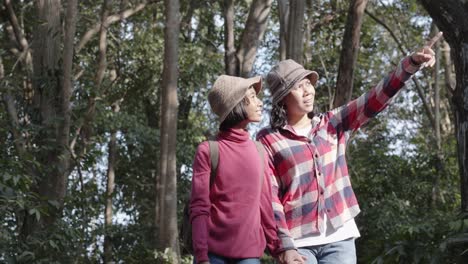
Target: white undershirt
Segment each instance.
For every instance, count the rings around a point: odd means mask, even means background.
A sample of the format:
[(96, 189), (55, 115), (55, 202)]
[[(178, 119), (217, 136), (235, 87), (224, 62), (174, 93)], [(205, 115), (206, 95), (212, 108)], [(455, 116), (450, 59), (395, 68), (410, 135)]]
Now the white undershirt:
[[(360, 237), (360, 233), (354, 220), (354, 218), (344, 223), (344, 225), (335, 230), (331, 224), (329, 220), (327, 215), (325, 213), (323, 224), (324, 224), (323, 233), (318, 234), (309, 236), (299, 239), (294, 240), (295, 247), (304, 247), (331, 243), (341, 241), (352, 237), (356, 238)], [(294, 129), (297, 134), (307, 137), (309, 135), (312, 125), (306, 127), (298, 129)]]

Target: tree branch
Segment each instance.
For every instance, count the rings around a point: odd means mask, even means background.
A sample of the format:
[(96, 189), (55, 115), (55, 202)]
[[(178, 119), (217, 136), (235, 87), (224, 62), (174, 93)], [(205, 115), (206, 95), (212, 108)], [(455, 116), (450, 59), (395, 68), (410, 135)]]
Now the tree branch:
[(8, 19), (13, 28), (14, 34), (19, 48), (23, 51), (29, 50), (28, 49), (29, 45), (26, 39), (23, 34), (16, 15), (12, 6), (11, 1), (12, 0), (4, 0), (4, 4), (6, 8), (8, 16)]
[(418, 80), (413, 76), (412, 78), (411, 78), (414, 84), (415, 84), (416, 90), (423, 103), (423, 106), (428, 116), (432, 128), (435, 129), (436, 125), (434, 117), (432, 113), (431, 108), (425, 99), (424, 94), (423, 88), (421, 86)]
[(119, 14), (115, 14), (107, 17), (105, 21), (103, 22), (102, 21), (96, 24), (89, 30), (84, 34), (76, 48), (76, 53), (78, 53), (96, 34), (100, 32), (101, 26), (104, 22), (104, 24), (109, 25), (107, 26), (125, 19), (143, 10), (147, 5), (158, 2), (158, 0), (154, 0), (152, 1), (144, 1), (136, 6), (135, 8), (131, 8), (121, 12)]
[(314, 22), (313, 23), (311, 18), (310, 22), (311, 21), (309, 25), (310, 31), (311, 32), (318, 31), (321, 27), (330, 23), (335, 19), (337, 18), (337, 16), (332, 14), (326, 14), (318, 21)]
[(234, 4), (233, 0), (224, 0), (223, 10), (224, 18), (224, 26), (225, 40), (224, 44), (225, 48), (225, 73), (229, 75), (237, 76), (238, 74), (237, 69), (238, 71), (237, 63), (235, 43), (234, 28), (234, 19), (235, 15)]
[(33, 71), (32, 58), (31, 51), (29, 47), (29, 44), (23, 33), (23, 32), (17, 18), (10, 0), (4, 0), (4, 6), (6, 7), (6, 11), (10, 25), (12, 27), (6, 27), (9, 36), (12, 43), (16, 43), (18, 50), (13, 48), (9, 50), (18, 57), (18, 61), (23, 61), (24, 60), (26, 67), (29, 80), (31, 80)]
[[(3, 95), (3, 99), (11, 124), (10, 123), (12, 133), (14, 138), (14, 143), (20, 157), (25, 153), (24, 141), (19, 130), (19, 122), (16, 108), (14, 102), (13, 98), (10, 92), (7, 88), (2, 87), (4, 91)], [(4, 81), (5, 73), (2, 59), (0, 56), (0, 84), (6, 83)]]
[(239, 62), (239, 75), (242, 77), (248, 77), (253, 67), (254, 62), (257, 52), (259, 46), (265, 32), (272, 3), (272, 0), (254, 0), (251, 4), (245, 28), (242, 34), (241, 41), (239, 48), (236, 54)]
[[(417, 93), (421, 100), (426, 113), (430, 121), (432, 128), (435, 129), (435, 120), (430, 107), (424, 96), (424, 92), (419, 82), (414, 75), (411, 79), (412, 79), (415, 85)], [(403, 55), (407, 54), (410, 50), (403, 45), (399, 40), (391, 28), (383, 21), (378, 18), (366, 9), (365, 12), (370, 17), (377, 23), (384, 27), (390, 34), (393, 39), (396, 43), (400, 51)]]
[[(96, 89), (99, 93), (104, 76), (105, 71), (107, 67), (106, 53), (107, 49), (107, 29), (110, 23), (120, 21), (129, 16), (126, 12), (130, 10), (123, 11), (118, 15), (108, 16), (109, 11), (111, 4), (111, 0), (105, 0), (102, 6), (101, 17), (101, 22), (96, 26), (99, 26), (99, 48), (98, 69), (95, 78), (96, 85)], [(81, 154), (77, 155), (74, 149), (79, 136), (84, 131), (89, 131), (91, 130), (88, 126), (91, 121), (94, 117), (96, 103), (96, 99), (97, 98), (93, 97), (88, 100), (88, 104), (85, 113), (84, 117), (81, 122), (77, 127), (75, 131), (75, 135), (71, 142), (69, 147), (72, 154), (75, 159), (81, 156)], [(136, 9), (141, 10), (146, 6), (146, 2), (139, 5)], [(116, 17), (115, 21), (108, 19), (111, 17)], [(81, 149), (81, 151), (84, 152), (85, 148)], [(142, 9), (138, 9), (140, 7)]]
[(455, 89), (455, 82), (456, 82), (454, 78), (452, 78), (452, 64), (450, 52), (450, 48), (449, 44), (445, 41), (443, 41), (443, 55), (444, 59), (445, 79), (445, 87), (448, 93), (451, 97), (453, 97)]
[(365, 13), (370, 17), (377, 23), (384, 27), (390, 34), (396, 43), (397, 43), (398, 47), (402, 54), (407, 54), (409, 51), (409, 49), (403, 46), (403, 45), (396, 36), (392, 29), (383, 21), (381, 20), (369, 11), (366, 9), (365, 8)]

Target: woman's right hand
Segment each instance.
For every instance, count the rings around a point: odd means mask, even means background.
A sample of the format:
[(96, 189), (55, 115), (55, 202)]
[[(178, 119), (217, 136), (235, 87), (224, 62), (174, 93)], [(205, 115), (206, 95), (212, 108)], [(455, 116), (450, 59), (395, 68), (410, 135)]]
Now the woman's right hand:
[(304, 264), (307, 259), (305, 256), (300, 255), (297, 251), (298, 250), (290, 249), (292, 250), (287, 250), (281, 253), (278, 258), (280, 263), (283, 264)]

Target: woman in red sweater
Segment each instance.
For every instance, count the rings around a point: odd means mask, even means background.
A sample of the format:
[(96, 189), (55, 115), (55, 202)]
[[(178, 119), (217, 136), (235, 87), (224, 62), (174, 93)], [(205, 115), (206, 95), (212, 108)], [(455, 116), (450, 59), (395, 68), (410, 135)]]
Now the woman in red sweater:
[(192, 224), (192, 235), (195, 263), (207, 263), (216, 264), (220, 263), (255, 264), (260, 263), (260, 258), (267, 247), (271, 255), (275, 255), (278, 241), (271, 200), (271, 185), (266, 155), (260, 155), (246, 128), (250, 122), (257, 122), (261, 121), (263, 104), (257, 96), (262, 86), (261, 77), (255, 77), (248, 79), (223, 75), (217, 79), (208, 95), (208, 99), (212, 110), (219, 118), (220, 126), (216, 141), (219, 152), (219, 160), (214, 182), (210, 185), (210, 174), (211, 170), (210, 153), (208, 142), (203, 142), (198, 146), (193, 165), (192, 194), (190, 205), (190, 220)]

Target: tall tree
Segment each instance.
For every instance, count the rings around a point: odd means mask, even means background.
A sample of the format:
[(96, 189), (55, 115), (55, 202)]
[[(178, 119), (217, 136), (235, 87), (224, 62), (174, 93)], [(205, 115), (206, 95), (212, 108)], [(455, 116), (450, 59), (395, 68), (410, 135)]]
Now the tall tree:
[(234, 0), (224, 0), (224, 4), (223, 8), (225, 21), (224, 24), (224, 28), (225, 34), (224, 38), (225, 44), (225, 70), (226, 74), (236, 76), (234, 75), (238, 75), (237, 70), (238, 66), (237, 63), (235, 43), (235, 38), (234, 19), (235, 15), (234, 8)]
[[(25, 238), (42, 228), (50, 227), (60, 215), (61, 209), (64, 203), (67, 185), (67, 178), (70, 172), (71, 162), (71, 155), (68, 147), (70, 130), (70, 120), (71, 116), (70, 101), (72, 90), (72, 78), (73, 44), (76, 28), (77, 1), (71, 1), (67, 4), (64, 31), (62, 31), (61, 14), (62, 5), (59, 0), (40, 0), (35, 2), (35, 10), (39, 19), (43, 23), (37, 23), (34, 36), (32, 59), (26, 59), (27, 68), (31, 70), (32, 90), (31, 121), (36, 127), (41, 128), (39, 134), (28, 143), (40, 147), (35, 158), (37, 166), (30, 167), (29, 171), (33, 173), (37, 184), (34, 189), (44, 202), (41, 206), (50, 213), (38, 219), (25, 212), (21, 234)], [(29, 44), (22, 34), (23, 30), (19, 28), (13, 8), (8, 8), (9, 12), (10, 22), (15, 29), (17, 42), (23, 48), (23, 52), (29, 52)], [(18, 114), (17, 109), (9, 108), (10, 117), (15, 120)], [(19, 153), (25, 153), (24, 145), (17, 145)], [(16, 134), (20, 143), (23, 139), (21, 134)], [(11, 7), (11, 2), (6, 0), (4, 5)], [(51, 208), (50, 203), (57, 205)], [(13, 105), (10, 101), (7, 105)]]
[(158, 204), (155, 219), (160, 220), (154, 224), (159, 229), (156, 235), (157, 249), (162, 250), (168, 248), (172, 259), (174, 263), (178, 263), (180, 253), (179, 250), (177, 220), (177, 182), (176, 159), (176, 153), (177, 113), (178, 109), (177, 92), (178, 66), (178, 40), (180, 29), (180, 5), (179, 0), (165, 0), (165, 16), (166, 24), (164, 34), (164, 66), (162, 76), (162, 109), (160, 143), (161, 141), (159, 182), (156, 183), (157, 192), (157, 197), (156, 204)]
[(286, 58), (292, 59), (301, 64), (303, 63), (303, 51), (304, 43), (303, 45), (304, 37), (304, 21), (306, 1), (304, 0), (295, 0), (289, 2), (289, 11), (284, 14), (288, 14), (287, 35), (286, 39), (287, 43), (286, 48)]
[(256, 56), (260, 43), (263, 38), (268, 22), (268, 17), (271, 8), (272, 0), (254, 0), (251, 5), (248, 16), (236, 54), (236, 59), (234, 59), (233, 53), (235, 49), (234, 38), (234, 1), (226, 0), (223, 4), (225, 23), (225, 34), (226, 38), (225, 43), (225, 62), (230, 64), (226, 66), (226, 73), (230, 75), (237, 76), (248, 77), (251, 73)]
[(334, 108), (342, 105), (350, 100), (352, 96), (354, 74), (354, 70), (357, 60), (360, 43), (360, 35), (363, 16), (368, 0), (352, 0), (349, 4), (348, 15), (342, 42), (342, 46), (335, 94), (333, 105)]
[[(105, 226), (104, 247), (104, 263), (114, 263), (113, 260), (112, 247), (113, 249), (111, 230), (112, 226), (113, 212), (113, 198), (115, 187), (115, 172), (117, 157), (117, 132), (115, 128), (112, 128), (108, 145), (108, 155), (107, 178), (105, 212), (104, 216), (105, 222), (104, 221)], [(114, 113), (119, 113), (119, 104), (115, 103), (112, 107)]]
[(278, 5), (279, 19), (280, 27), (279, 38), (280, 42), (279, 47), (279, 59), (281, 60), (285, 60), (287, 56), (287, 34), (289, 15), (289, 0), (278, 0)]
[(456, 77), (456, 85), (453, 98), (453, 102), (455, 110), (455, 119), (456, 135), (458, 146), (458, 156), (460, 171), (461, 197), (461, 210), (466, 213), (468, 210), (468, 18), (468, 2), (463, 0), (448, 0), (444, 1), (428, 0), (420, 0), (422, 5), (433, 19), (438, 28), (443, 32), (445, 37), (451, 48), (451, 56), (455, 65)]

